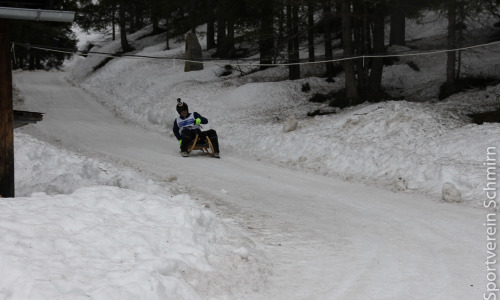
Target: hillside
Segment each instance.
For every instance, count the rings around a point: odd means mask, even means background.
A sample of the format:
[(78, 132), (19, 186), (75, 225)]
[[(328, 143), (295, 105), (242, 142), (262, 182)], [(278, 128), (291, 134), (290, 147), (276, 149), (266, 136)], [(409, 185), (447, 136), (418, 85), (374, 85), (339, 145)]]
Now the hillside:
[[(442, 39), (444, 21), (434, 14), (429, 14), (420, 24), (409, 22), (407, 32), (408, 38), (412, 55), (399, 57), (399, 61), (384, 68), (383, 83), (385, 90), (404, 100), (360, 105), (342, 110), (307, 101), (316, 93), (326, 93), (343, 88), (343, 73), (337, 76), (334, 83), (329, 83), (319, 76), (323, 73), (322, 64), (302, 65), (303, 78), (295, 81), (287, 80), (287, 67), (278, 67), (242, 76), (236, 71), (230, 76), (219, 77), (225, 64), (218, 62), (206, 62), (204, 71), (184, 73), (182, 61), (171, 59), (182, 57), (184, 49), (183, 43), (171, 43), (172, 50), (165, 51), (162, 35), (143, 38), (152, 29), (148, 28), (129, 36), (138, 54), (162, 59), (139, 59), (115, 58), (93, 73), (91, 69), (105, 59), (101, 56), (92, 56), (76, 64), (71, 73), (72, 80), (93, 94), (118, 115), (150, 129), (172, 137), (170, 130), (175, 111), (173, 107), (177, 98), (182, 98), (194, 109), (212, 118), (210, 124), (218, 129), (224, 150), (289, 167), (384, 187), (393, 190), (427, 193), (439, 200), (444, 182), (452, 182), (462, 194), (465, 201), (477, 206), (482, 201), (484, 180), (482, 164), (487, 147), (499, 146), (496, 137), (498, 124), (486, 124), (479, 126), (472, 124), (469, 114), (492, 110), (500, 106), (499, 87), (495, 86), (468, 90), (448, 98), (444, 101), (438, 101), (439, 87), (444, 81), (446, 53), (427, 53), (430, 46)], [(500, 48), (499, 43), (463, 52), (464, 76), (496, 76), (500, 70), (498, 58), (495, 54)], [(498, 31), (491, 25), (486, 31), (483, 27), (481, 38), (475, 28), (467, 36), (470, 43), (490, 40)], [(285, 133), (281, 130), (286, 119), (292, 115), (300, 121), (297, 131)], [(119, 41), (105, 44), (94, 51), (113, 53), (120, 48)], [(323, 116), (307, 117), (316, 110), (337, 113)], [(301, 92), (304, 82), (312, 86), (309, 92)], [(418, 66), (418, 70), (411, 68), (409, 62)], [(400, 47), (390, 51), (401, 53)], [(199, 42), (204, 45), (203, 37)]]

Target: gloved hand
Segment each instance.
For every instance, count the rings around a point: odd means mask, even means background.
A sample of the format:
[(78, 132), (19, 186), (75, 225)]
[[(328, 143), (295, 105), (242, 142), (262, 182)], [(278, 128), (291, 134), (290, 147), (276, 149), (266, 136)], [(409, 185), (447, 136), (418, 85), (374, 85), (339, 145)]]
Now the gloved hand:
[(182, 138), (180, 141), (179, 139), (179, 146), (181, 146), (182, 142)]
[(201, 123), (201, 119), (200, 118), (196, 118), (195, 123), (195, 125), (200, 125)]

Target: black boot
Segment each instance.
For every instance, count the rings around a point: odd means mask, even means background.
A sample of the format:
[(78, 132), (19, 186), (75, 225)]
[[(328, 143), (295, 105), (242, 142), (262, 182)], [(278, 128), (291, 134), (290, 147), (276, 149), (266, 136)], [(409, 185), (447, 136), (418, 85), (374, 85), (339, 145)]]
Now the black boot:
[(214, 157), (219, 158), (220, 158), (219, 149), (219, 145), (217, 136), (216, 136), (209, 138), (212, 144), (214, 152)]

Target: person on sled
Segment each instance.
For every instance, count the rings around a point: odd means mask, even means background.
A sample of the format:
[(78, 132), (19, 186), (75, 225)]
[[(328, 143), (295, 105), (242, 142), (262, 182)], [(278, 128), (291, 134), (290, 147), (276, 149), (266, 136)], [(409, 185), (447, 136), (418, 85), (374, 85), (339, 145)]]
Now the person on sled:
[(180, 116), (175, 119), (173, 127), (173, 132), (179, 142), (182, 157), (189, 157), (188, 149), (189, 145), (195, 138), (197, 133), (200, 139), (205, 141), (205, 136), (209, 138), (214, 149), (214, 157), (220, 158), (218, 140), (216, 131), (212, 129), (202, 132), (200, 124), (207, 124), (209, 120), (197, 113), (198, 112), (189, 113), (188, 106), (184, 101), (183, 103), (179, 97), (177, 101), (176, 109)]

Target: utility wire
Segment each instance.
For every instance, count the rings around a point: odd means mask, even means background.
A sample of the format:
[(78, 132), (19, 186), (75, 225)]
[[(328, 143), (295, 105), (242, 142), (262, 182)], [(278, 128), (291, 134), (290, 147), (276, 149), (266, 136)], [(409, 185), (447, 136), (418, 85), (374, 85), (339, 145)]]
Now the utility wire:
[(310, 62), (308, 61), (292, 63), (286, 63), (264, 64), (258, 63), (258, 60), (252, 59), (237, 59), (233, 60), (221, 59), (205, 59), (201, 61), (194, 60), (190, 60), (183, 58), (178, 58), (154, 56), (127, 54), (116, 54), (101, 52), (86, 52), (42, 46), (18, 43), (13, 43), (13, 49), (14, 45), (35, 49), (61, 53), (85, 56), (101, 56), (115, 58), (149, 59), (155, 59), (179, 61), (194, 63), (225, 63), (238, 66), (282, 66), (305, 65), (320, 64), (334, 62), (340, 62), (348, 60), (353, 60), (371, 58), (405, 57), (412, 56), (418, 56), (431, 55), (458, 51), (462, 51), (490, 46), (500, 44), (500, 40), (494, 42), (452, 49), (446, 49), (429, 51), (414, 53), (406, 53), (363, 55), (359, 56), (332, 58), (332, 59)]

